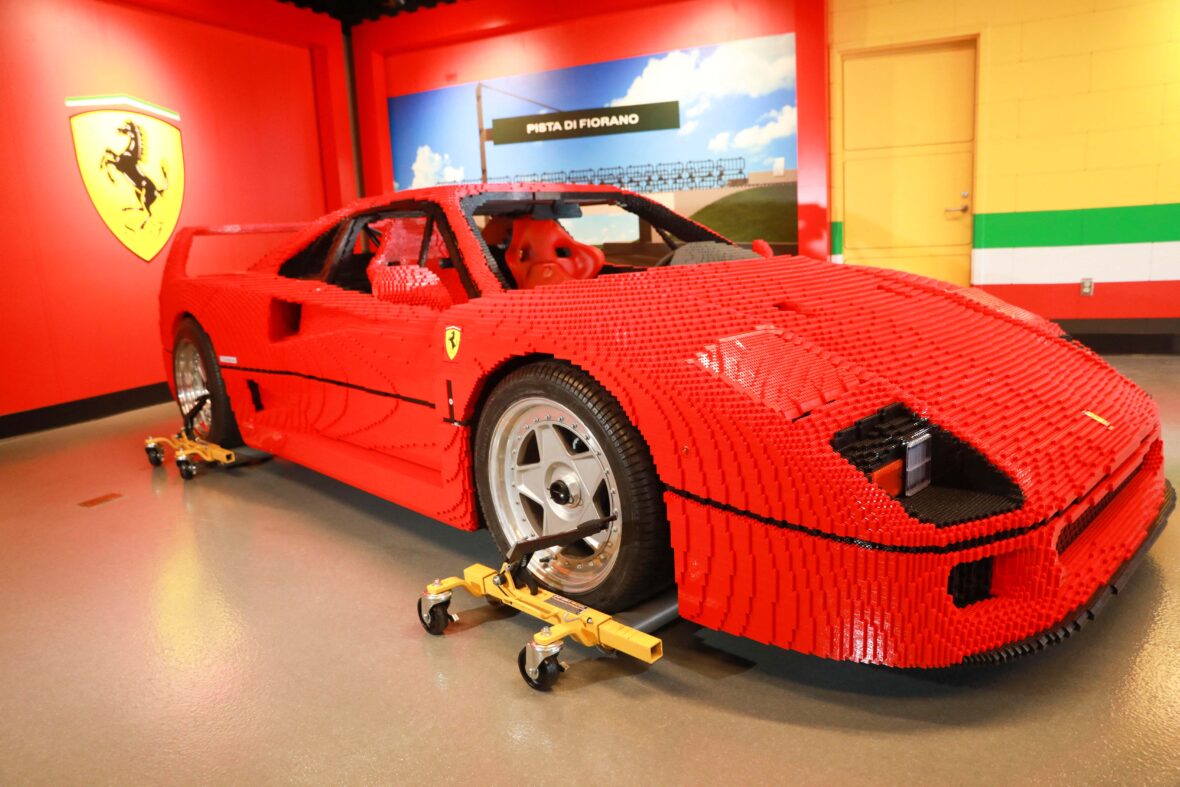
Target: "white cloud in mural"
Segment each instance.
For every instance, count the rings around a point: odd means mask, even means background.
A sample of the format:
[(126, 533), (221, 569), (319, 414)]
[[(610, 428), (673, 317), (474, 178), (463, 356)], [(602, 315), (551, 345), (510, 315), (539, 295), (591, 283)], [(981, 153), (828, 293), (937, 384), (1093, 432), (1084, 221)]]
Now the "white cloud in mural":
[(726, 131), (718, 133), (708, 143), (709, 149), (715, 152), (724, 152), (732, 149), (749, 153), (763, 149), (776, 140), (788, 137), (796, 133), (797, 127), (797, 109), (790, 105), (785, 105), (780, 109), (772, 111), (763, 116), (767, 122), (756, 124), (733, 133)]
[(429, 145), (420, 145), (417, 150), (416, 158), (412, 165), (413, 179), (410, 188), (417, 188), (437, 185), (441, 183), (453, 183), (462, 181), (464, 177), (464, 169), (461, 165), (457, 167), (452, 164), (449, 154), (434, 152)]
[(703, 58), (699, 50), (677, 50), (660, 57), (649, 59), (642, 73), (634, 79), (625, 94), (611, 102), (611, 106), (679, 100), (687, 118), (696, 117), (708, 109), (713, 99), (733, 96), (760, 97), (778, 90), (793, 87), (795, 80), (794, 36), (771, 36), (771, 37), (721, 44)]
[(695, 131), (699, 124), (698, 120), (689, 120), (681, 125), (677, 133), (680, 136), (687, 136)]

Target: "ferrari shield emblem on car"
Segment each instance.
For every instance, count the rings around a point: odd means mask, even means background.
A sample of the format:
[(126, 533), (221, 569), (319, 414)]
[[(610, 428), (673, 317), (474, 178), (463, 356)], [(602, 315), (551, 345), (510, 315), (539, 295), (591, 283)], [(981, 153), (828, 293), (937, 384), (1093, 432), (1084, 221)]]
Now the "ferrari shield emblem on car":
[(154, 258), (168, 241), (179, 220), (184, 188), (184, 167), (180, 130), (168, 120), (179, 121), (177, 113), (125, 96), (66, 99), (69, 107), (96, 107), (70, 116), (70, 122), (76, 158), (86, 191), (104, 223), (121, 243), (146, 262)]
[(461, 328), (457, 326), (446, 326), (444, 341), (447, 355), (449, 359), (454, 360), (458, 353), (461, 337)]

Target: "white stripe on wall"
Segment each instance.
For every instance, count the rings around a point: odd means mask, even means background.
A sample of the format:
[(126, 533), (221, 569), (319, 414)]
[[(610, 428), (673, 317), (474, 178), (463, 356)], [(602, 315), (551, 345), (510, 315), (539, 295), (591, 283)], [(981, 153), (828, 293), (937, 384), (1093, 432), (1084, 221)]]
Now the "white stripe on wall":
[(1070, 246), (972, 249), (972, 285), (1080, 283), (1082, 279), (1091, 279), (1095, 282), (1120, 282), (1180, 280), (1180, 242), (1171, 242), (1085, 245)]

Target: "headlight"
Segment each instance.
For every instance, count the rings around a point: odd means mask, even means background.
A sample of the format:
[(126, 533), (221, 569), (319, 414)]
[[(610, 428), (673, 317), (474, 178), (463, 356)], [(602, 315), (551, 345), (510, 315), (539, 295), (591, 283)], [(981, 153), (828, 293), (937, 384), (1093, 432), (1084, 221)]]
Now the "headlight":
[(904, 452), (905, 494), (907, 497), (916, 494), (930, 485), (932, 476), (932, 444), (931, 433), (928, 429), (907, 437), (903, 442)]
[(1020, 508), (1024, 501), (1019, 487), (969, 444), (900, 404), (892, 404), (862, 419), (835, 434), (831, 446), (874, 483), (900, 502), (910, 515), (921, 521), (943, 526), (981, 519)]

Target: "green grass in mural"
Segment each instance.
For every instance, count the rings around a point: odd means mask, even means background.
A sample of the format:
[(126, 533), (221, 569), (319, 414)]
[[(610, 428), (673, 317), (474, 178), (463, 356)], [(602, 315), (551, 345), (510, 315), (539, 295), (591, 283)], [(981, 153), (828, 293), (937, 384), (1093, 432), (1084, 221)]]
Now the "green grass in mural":
[(692, 219), (737, 242), (748, 242), (758, 239), (779, 243), (797, 243), (797, 191), (795, 182), (768, 186), (747, 188), (724, 197), (706, 206), (692, 215)]

